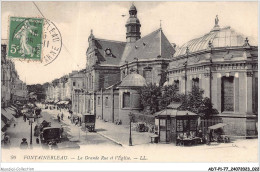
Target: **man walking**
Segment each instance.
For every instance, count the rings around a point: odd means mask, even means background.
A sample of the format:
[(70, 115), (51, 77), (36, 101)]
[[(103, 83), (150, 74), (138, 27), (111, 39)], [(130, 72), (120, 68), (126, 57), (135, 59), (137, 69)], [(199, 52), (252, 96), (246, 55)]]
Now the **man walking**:
[(60, 121), (60, 115), (58, 113), (57, 117), (59, 123)]

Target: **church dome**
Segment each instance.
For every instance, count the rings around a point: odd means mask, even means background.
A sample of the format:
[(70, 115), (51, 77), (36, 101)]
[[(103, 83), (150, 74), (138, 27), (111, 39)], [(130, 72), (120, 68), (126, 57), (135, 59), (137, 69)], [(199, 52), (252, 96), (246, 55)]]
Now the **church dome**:
[(146, 82), (145, 78), (139, 74), (133, 73), (135, 74), (130, 74), (125, 77), (122, 81), (122, 82), (119, 87), (142, 87), (147, 85)]
[(217, 48), (234, 47), (240, 47), (244, 45), (245, 43), (246, 37), (243, 35), (238, 33), (229, 27), (222, 28), (216, 27), (214, 27), (210, 32), (202, 36), (203, 37), (196, 38), (186, 43), (179, 48), (177, 50), (175, 54), (174, 53), (174, 57), (180, 56), (186, 54), (187, 47), (188, 47), (189, 53), (200, 52), (198, 51), (203, 51), (209, 48), (209, 42), (211, 43), (213, 48)]

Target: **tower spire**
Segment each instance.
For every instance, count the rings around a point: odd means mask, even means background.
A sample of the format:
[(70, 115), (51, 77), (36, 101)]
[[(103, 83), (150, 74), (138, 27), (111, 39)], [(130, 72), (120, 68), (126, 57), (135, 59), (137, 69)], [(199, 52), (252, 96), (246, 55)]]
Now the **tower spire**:
[(129, 17), (125, 26), (126, 26), (127, 31), (126, 32), (126, 36), (127, 42), (136, 42), (137, 40), (141, 38), (140, 28), (141, 26), (139, 19), (137, 17), (137, 10), (133, 3), (132, 4), (132, 5), (129, 10)]

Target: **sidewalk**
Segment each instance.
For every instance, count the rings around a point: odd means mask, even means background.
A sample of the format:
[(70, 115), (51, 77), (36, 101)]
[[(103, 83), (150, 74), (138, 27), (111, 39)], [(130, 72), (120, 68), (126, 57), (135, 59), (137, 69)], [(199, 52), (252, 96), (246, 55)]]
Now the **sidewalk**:
[[(123, 146), (129, 146), (129, 137), (130, 133), (129, 129), (129, 125), (116, 125), (113, 123), (105, 122), (99, 119), (96, 119), (96, 132), (101, 135), (117, 143), (117, 144), (121, 144)], [(153, 133), (143, 132), (137, 132), (132, 130), (132, 146), (139, 145), (149, 144), (151, 140), (150, 137), (151, 135), (152, 137)]]
[[(16, 126), (15, 128), (12, 124), (11, 126), (7, 128), (6, 134), (9, 135), (11, 144), (10, 146), (11, 148), (16, 147), (20, 147), (20, 144), (22, 140), (22, 138), (26, 138), (29, 146), (30, 146), (30, 139), (31, 127), (28, 120), (27, 119), (25, 123), (22, 116), (18, 118), (16, 118)], [(36, 144), (36, 138), (33, 134), (34, 132), (34, 128), (37, 123), (37, 121), (35, 121), (32, 125), (32, 143), (33, 147), (40, 147), (40, 144)]]

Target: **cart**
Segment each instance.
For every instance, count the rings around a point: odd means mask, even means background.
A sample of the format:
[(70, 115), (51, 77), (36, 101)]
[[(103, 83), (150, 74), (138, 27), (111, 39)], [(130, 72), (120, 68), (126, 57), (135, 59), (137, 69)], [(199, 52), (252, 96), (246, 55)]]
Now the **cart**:
[(46, 127), (45, 129), (44, 127), (40, 135), (40, 139), (42, 144), (50, 144), (48, 143), (53, 142), (60, 143), (61, 141), (61, 129), (56, 127)]
[(220, 123), (216, 124), (212, 126), (208, 127), (208, 132), (206, 138), (207, 144), (210, 144), (210, 142), (227, 143), (231, 142), (230, 141), (230, 138), (226, 135), (225, 134), (223, 128), (228, 124), (223, 123)]
[(95, 115), (88, 114), (84, 114), (83, 117), (83, 123), (85, 123), (85, 128), (89, 130), (88, 131), (92, 132), (95, 131), (95, 122), (96, 120)]

